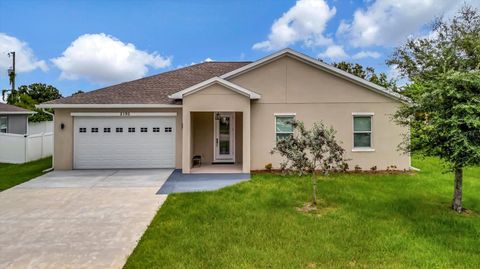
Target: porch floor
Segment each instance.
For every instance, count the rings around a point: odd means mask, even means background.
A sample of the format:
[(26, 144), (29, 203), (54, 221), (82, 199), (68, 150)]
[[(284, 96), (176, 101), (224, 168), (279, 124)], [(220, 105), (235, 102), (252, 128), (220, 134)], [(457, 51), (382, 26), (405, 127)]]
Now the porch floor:
[(242, 164), (203, 164), (200, 166), (196, 166), (192, 168), (191, 168), (190, 172), (195, 174), (204, 173), (242, 173)]

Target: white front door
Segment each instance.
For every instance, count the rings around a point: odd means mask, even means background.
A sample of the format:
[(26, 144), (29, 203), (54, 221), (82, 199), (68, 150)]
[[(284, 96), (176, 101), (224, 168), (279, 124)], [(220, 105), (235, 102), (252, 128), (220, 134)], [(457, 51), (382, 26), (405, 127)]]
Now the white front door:
[(235, 112), (215, 112), (214, 115), (214, 158), (214, 162), (235, 162), (235, 136), (234, 138), (235, 130)]

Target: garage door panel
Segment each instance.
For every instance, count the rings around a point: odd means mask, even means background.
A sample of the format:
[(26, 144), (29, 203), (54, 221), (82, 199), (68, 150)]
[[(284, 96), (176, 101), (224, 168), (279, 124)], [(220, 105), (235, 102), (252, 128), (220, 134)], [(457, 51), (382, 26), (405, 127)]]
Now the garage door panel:
[[(175, 168), (175, 117), (75, 117), (74, 160), (75, 169), (126, 168)], [(104, 128), (109, 128), (110, 132), (105, 132)], [(142, 128), (146, 128), (146, 132), (142, 132)], [(122, 132), (116, 130), (120, 127)], [(92, 132), (96, 130), (99, 132)]]

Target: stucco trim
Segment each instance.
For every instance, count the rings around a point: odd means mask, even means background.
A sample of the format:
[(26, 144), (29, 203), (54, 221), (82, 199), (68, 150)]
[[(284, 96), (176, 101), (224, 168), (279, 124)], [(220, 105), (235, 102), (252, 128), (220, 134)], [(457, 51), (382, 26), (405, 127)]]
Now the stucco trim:
[(374, 116), (375, 114), (376, 113), (370, 112), (352, 112), (352, 116)]
[[(172, 117), (177, 116), (177, 112), (102, 112), (104, 113), (100, 112), (99, 113), (95, 112), (74, 112), (69, 115), (76, 117), (74, 116), (87, 117)], [(129, 114), (124, 114), (127, 113)]]
[(62, 108), (182, 108), (182, 105), (160, 104), (40, 104), (35, 106), (38, 108), (55, 108), (53, 109)]
[(219, 84), (225, 87), (238, 93), (248, 97), (251, 99), (260, 99), (261, 97), (260, 95), (254, 92), (244, 88), (238, 85), (218, 77), (215, 77), (194, 85), (181, 91), (175, 93), (169, 96), (169, 98), (174, 99), (183, 99), (183, 97), (187, 96), (194, 93), (206, 88), (214, 84)]
[[(374, 131), (373, 133), (374, 127), (374, 115), (376, 115), (372, 112), (353, 112), (352, 115), (352, 152), (375, 152), (375, 149), (373, 141), (374, 141)], [(356, 147), (354, 146), (355, 142), (355, 133), (354, 120), (355, 116), (365, 116), (370, 117), (371, 121), (370, 139), (370, 147)]]
[(220, 76), (220, 78), (228, 80), (235, 77), (266, 64), (286, 55), (296, 58), (312, 66), (332, 74), (350, 81), (378, 93), (403, 103), (408, 104), (411, 102), (408, 98), (390, 90), (356, 76), (315, 59), (311, 57), (288, 48), (286, 48), (247, 65)]

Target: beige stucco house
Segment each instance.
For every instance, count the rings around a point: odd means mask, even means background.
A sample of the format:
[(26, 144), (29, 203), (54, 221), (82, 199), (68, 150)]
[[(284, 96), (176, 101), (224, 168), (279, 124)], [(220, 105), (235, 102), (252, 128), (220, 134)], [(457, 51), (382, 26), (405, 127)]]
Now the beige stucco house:
[[(381, 170), (394, 166), (399, 170), (410, 169), (410, 156), (397, 151), (397, 147), (409, 130), (394, 123), (391, 116), (405, 99), (400, 95), (290, 49), (285, 49), (254, 62), (207, 62), (69, 97), (41, 104), (40, 108), (53, 108), (55, 112), (54, 168), (59, 170), (115, 168), (181, 168), (184, 173), (199, 172), (204, 167), (211, 169), (229, 167), (239, 172), (264, 169), (266, 164), (271, 163), (277, 168), (280, 161), (279, 156), (269, 154), (278, 138), (289, 135), (292, 131), (287, 121), (292, 117), (302, 121), (308, 126), (317, 121), (322, 121), (336, 129), (338, 138), (347, 152), (351, 169), (357, 165), (366, 170), (374, 166)], [(194, 157), (201, 160), (202, 166), (195, 165)]]

